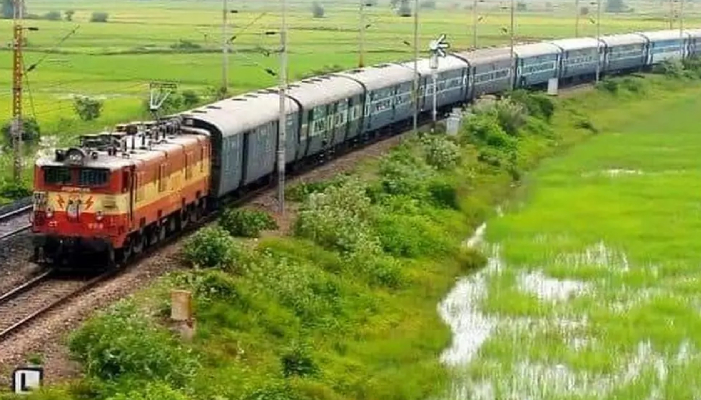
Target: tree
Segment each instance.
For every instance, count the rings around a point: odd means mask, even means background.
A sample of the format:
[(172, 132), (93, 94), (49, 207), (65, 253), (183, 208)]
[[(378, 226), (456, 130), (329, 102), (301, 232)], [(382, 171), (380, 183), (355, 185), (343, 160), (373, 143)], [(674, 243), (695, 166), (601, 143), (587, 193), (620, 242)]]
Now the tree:
[(74, 109), (76, 113), (83, 121), (91, 121), (100, 117), (103, 106), (103, 102), (99, 100), (85, 96), (78, 96), (74, 98)]
[(527, 6), (525, 2), (521, 1), (518, 1), (516, 7), (516, 11), (520, 12), (524, 12), (527, 11)]
[(68, 10), (64, 12), (65, 16), (65, 20), (68, 21), (72, 21), (74, 16), (75, 12), (74, 10)]
[(95, 22), (106, 23), (108, 20), (109, 14), (106, 12), (93, 12), (93, 13), (91, 17), (90, 22)]
[(436, 9), (436, 1), (434, 0), (423, 0), (420, 4), (420, 8), (423, 9)]
[(398, 12), (399, 16), (404, 17), (408, 17), (412, 16), (412, 10), (408, 0), (400, 0), (400, 5), (397, 12)]
[(315, 1), (312, 5), (312, 9), (313, 17), (316, 18), (323, 18), (325, 14), (325, 10), (323, 6), (319, 2)]
[[(35, 118), (23, 118), (23, 126), (22, 141), (32, 143), (37, 141), (40, 136), (40, 127), (38, 123)], [(12, 121), (8, 121), (2, 128), (2, 132), (3, 136), (8, 144), (12, 144)]]
[(626, 11), (627, 8), (623, 0), (607, 0), (605, 8), (605, 12), (613, 13), (617, 13)]
[[(1, 9), (3, 19), (12, 19), (14, 16), (14, 1), (12, 0), (2, 0), (2, 11)], [(23, 15), (26, 15), (26, 6), (23, 5), (24, 9), (23, 11)]]
[(51, 11), (44, 15), (44, 19), (52, 21), (58, 21), (62, 19), (61, 12), (59, 11)]
[(581, 16), (585, 16), (589, 14), (589, 7), (581, 7), (580, 10), (580, 14)]

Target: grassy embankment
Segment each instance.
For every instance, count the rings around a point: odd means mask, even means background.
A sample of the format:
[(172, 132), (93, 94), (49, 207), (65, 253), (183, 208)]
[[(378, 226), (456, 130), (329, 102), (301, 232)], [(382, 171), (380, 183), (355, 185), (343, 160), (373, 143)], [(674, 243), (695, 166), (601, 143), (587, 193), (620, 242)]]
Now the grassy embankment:
[[(302, 203), (292, 235), (254, 240), (231, 237), (226, 229), (240, 235), (242, 226), (269, 227), (269, 221), (255, 213), (230, 214), (220, 227), (201, 230), (187, 246), (186, 258), (212, 267), (177, 273), (163, 279), (155, 286), (93, 319), (71, 337), (70, 350), (82, 363), (88, 376), (73, 385), (53, 388), (41, 398), (178, 399), (322, 398), (327, 399), (424, 398), (443, 391), (449, 377), (437, 357), (450, 341), (450, 334), (436, 313), (436, 304), (458, 277), (483, 266), (484, 258), (460, 245), (478, 223), (492, 213), (494, 204), (510, 192), (512, 184), (543, 157), (597, 132), (596, 124), (609, 125), (597, 117), (598, 112), (613, 118), (613, 107), (654, 107), (654, 97), (675, 95), (691, 82), (653, 76), (646, 78), (621, 78), (618, 93), (600, 90), (556, 102), (556, 108), (544, 95), (517, 95), (513, 101), (479, 106), (477, 116), (469, 120), (456, 140), (431, 135), (409, 141), (377, 163), (366, 163), (353, 175), (319, 185), (302, 186), (290, 191), (290, 197)], [(168, 292), (170, 288), (192, 289), (196, 299), (197, 335), (192, 343), (179, 343), (162, 326), (168, 314)], [(489, 304), (507, 309), (522, 304), (507, 296)], [(255, 220), (241, 224), (241, 216)]]
[(479, 357), (455, 377), (471, 389), (489, 384), (499, 393), (530, 393), (536, 398), (560, 399), (645, 398), (686, 399), (697, 397), (701, 390), (698, 379), (701, 341), (699, 307), (701, 303), (698, 234), (700, 228), (698, 183), (701, 179), (697, 161), (701, 145), (697, 119), (701, 106), (699, 83), (669, 91), (644, 84), (639, 95), (649, 100), (629, 102), (621, 109), (615, 96), (577, 104), (604, 133), (571, 151), (568, 156), (546, 161), (532, 178), (532, 183), (508, 206), (506, 215), (491, 222), (487, 235), (489, 242), (499, 244), (504, 265), (499, 274), (491, 274), (487, 282), (488, 294), (480, 306), (480, 313), (497, 321), (496, 333), (485, 344)]
[[(192, 90), (199, 94), (202, 102), (212, 101), (211, 90), (221, 84), (220, 24), (221, 20), (220, 2), (125, 1), (112, 3), (63, 0), (36, 0), (27, 3), (28, 13), (42, 16), (51, 11), (75, 10), (72, 21), (27, 20), (26, 25), (39, 27), (39, 31), (27, 32), (26, 67), (40, 61), (36, 69), (28, 73), (25, 97), (25, 115), (37, 117), (45, 140), (41, 148), (49, 149), (58, 143), (65, 145), (79, 134), (100, 130), (126, 121), (150, 118), (142, 103), (148, 95), (148, 82), (153, 80), (178, 82), (180, 90)], [(327, 66), (354, 67), (358, 59), (358, 16), (356, 7), (327, 6), (325, 18), (314, 19), (307, 4), (291, 8), (289, 25), (290, 77), (294, 79)], [(230, 58), (229, 88), (233, 94), (275, 85), (277, 79), (265, 73), (264, 68), (278, 69), (278, 60), (274, 52), (279, 46), (279, 37), (263, 33), (279, 29), (278, 3), (230, 3), (241, 12), (231, 15), (232, 32), (237, 34)], [(412, 58), (413, 50), (402, 42), (412, 42), (413, 19), (397, 17), (382, 1), (380, 6), (368, 8), (367, 64)], [(441, 8), (435, 10), (423, 10), (421, 16), (420, 42), (423, 56), (428, 42), (442, 33), (447, 33), (453, 49), (464, 49), (472, 44), (469, 10)], [(529, 11), (520, 11), (516, 23), (517, 41), (574, 36), (574, 20), (572, 11), (562, 6), (551, 12), (544, 12), (541, 5), (529, 6)], [(601, 34), (636, 30), (664, 29), (665, 20), (646, 10), (646, 14), (603, 14)], [(508, 43), (508, 37), (500, 30), (509, 23), (509, 14), (497, 6), (480, 3), (482, 19), (479, 28), (479, 46)], [(86, 95), (104, 100), (101, 117), (86, 122), (79, 119), (73, 108), (73, 95)], [(0, 51), (0, 83), (5, 89), (0, 95), (0, 107), (11, 110), (11, 50)], [(11, 171), (11, 156), (3, 151), (0, 155), (0, 181), (7, 179)], [(25, 181), (31, 182), (31, 165), (37, 153), (37, 146), (27, 146)], [(103, 11), (109, 14), (107, 23), (89, 22), (93, 11)], [(685, 24), (693, 27), (698, 21), (691, 4), (687, 6)], [(580, 35), (595, 35), (595, 26), (582, 19)], [(11, 37), (11, 20), (0, 20), (0, 27)], [(78, 30), (64, 41), (64, 37), (78, 25)], [(261, 17), (262, 9), (269, 12)]]

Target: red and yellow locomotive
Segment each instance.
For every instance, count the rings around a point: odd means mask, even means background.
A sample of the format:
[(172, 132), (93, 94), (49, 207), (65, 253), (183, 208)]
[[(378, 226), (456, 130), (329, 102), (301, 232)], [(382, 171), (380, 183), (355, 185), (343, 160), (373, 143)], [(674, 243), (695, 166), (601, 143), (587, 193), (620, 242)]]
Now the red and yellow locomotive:
[(32, 225), (36, 262), (73, 266), (86, 260), (97, 261), (102, 265), (123, 261), (185, 226), (188, 222), (197, 220), (206, 210), (206, 199), (209, 193), (211, 148), (209, 134), (205, 131), (181, 126), (179, 120), (119, 125), (116, 132), (82, 136), (80, 146), (56, 151), (54, 157), (37, 159), (34, 174), (34, 207)]

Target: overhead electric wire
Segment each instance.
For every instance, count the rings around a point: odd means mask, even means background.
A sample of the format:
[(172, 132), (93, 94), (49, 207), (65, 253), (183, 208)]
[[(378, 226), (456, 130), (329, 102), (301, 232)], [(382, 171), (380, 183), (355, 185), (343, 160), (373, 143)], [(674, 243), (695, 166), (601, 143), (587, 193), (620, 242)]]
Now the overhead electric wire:
[(46, 52), (38, 61), (31, 65), (30, 66), (26, 71), (26, 72), (30, 72), (37, 68), (46, 58), (49, 54), (53, 54), (52, 50), (55, 50), (79, 29), (80, 25), (78, 25), (72, 30), (61, 38), (57, 44), (52, 48), (50, 52)]

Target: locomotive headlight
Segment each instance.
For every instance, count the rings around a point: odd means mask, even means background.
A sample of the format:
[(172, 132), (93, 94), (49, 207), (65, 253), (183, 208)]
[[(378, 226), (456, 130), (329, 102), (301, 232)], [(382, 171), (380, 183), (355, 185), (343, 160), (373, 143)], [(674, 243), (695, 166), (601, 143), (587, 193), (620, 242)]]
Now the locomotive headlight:
[(98, 221), (102, 221), (103, 217), (103, 212), (101, 211), (97, 211), (96, 214), (96, 220)]
[(50, 207), (49, 206), (46, 210), (46, 214), (45, 214), (47, 218), (52, 218), (53, 216), (53, 209)]

